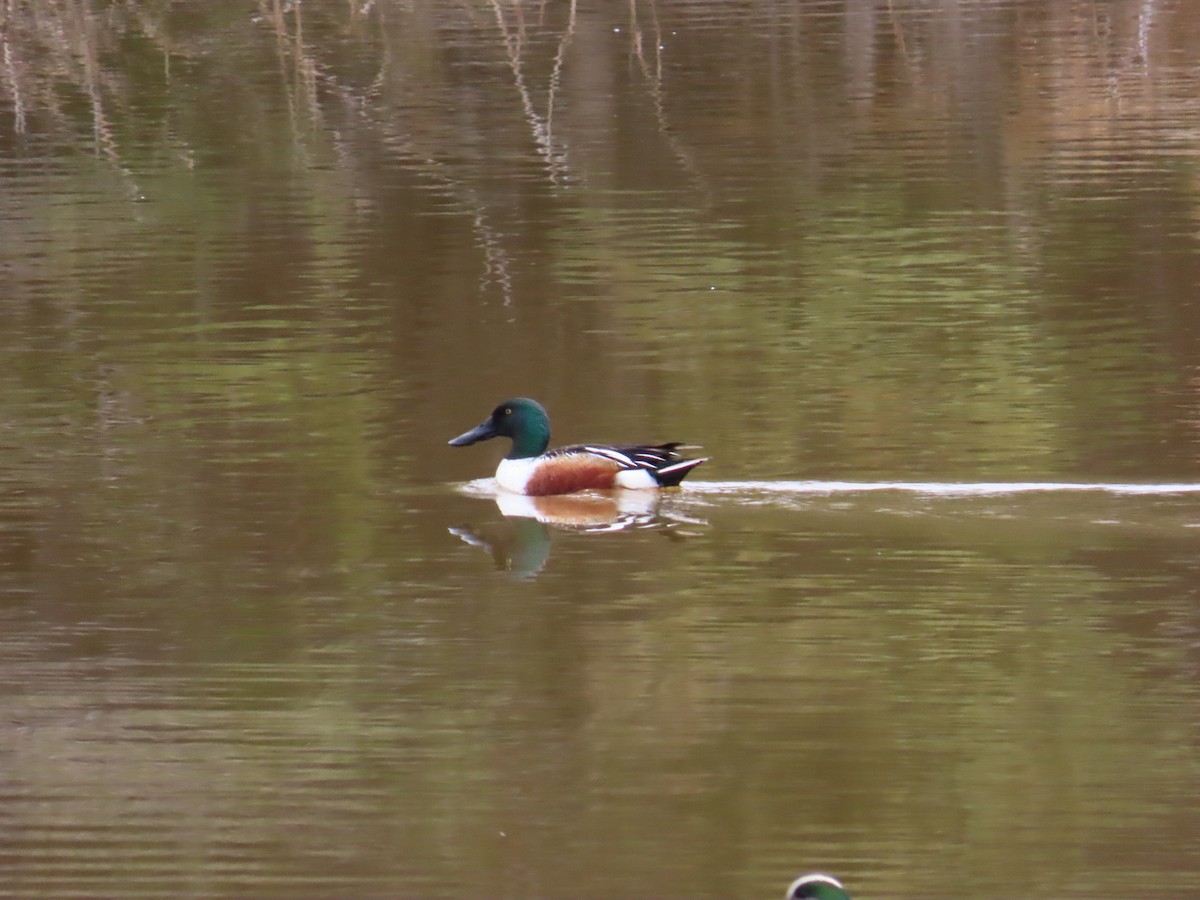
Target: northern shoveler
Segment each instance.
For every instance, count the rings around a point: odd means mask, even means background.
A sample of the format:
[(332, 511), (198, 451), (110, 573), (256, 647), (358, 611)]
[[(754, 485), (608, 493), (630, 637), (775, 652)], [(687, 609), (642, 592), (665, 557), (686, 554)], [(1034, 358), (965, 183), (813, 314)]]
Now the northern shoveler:
[(685, 458), (677, 451), (685, 445), (677, 442), (657, 445), (616, 446), (587, 444), (563, 447), (547, 452), (550, 436), (549, 416), (540, 404), (528, 398), (514, 398), (498, 405), (487, 419), (477, 427), (449, 441), (451, 446), (463, 446), (501, 436), (512, 438), (512, 451), (499, 463), (495, 478), (502, 487), (519, 494), (538, 496), (565, 494), (588, 489), (654, 489), (677, 486), (692, 469), (704, 462), (707, 458)]
[(785, 896), (785, 900), (850, 900), (850, 896), (840, 881), (829, 875), (818, 873), (814, 873), (799, 877), (790, 885)]

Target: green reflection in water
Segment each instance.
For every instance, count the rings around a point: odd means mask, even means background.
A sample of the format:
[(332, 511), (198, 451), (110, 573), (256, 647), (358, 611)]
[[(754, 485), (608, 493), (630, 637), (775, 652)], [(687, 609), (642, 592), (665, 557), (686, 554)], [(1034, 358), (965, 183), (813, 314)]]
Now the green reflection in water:
[[(0, 356), (0, 670), (1, 868), (11, 893), (404, 896), (776, 896), (800, 869), (842, 873), (857, 896), (1003, 896), (1018, 870), (1030, 892), (1101, 896), (1132, 878), (1168, 897), (1196, 894), (1194, 506), (1189, 497), (728, 496), (687, 493), (681, 508), (706, 527), (595, 534), (518, 521), (443, 486), (491, 468), (445, 455), (444, 435), (503, 395), (546, 394), (565, 440), (677, 434), (706, 444), (714, 478), (1194, 480), (1196, 451), (1195, 183), (1196, 9), (1185, 3), (1034, 4), (932, 9), (926, 3), (729, 5), (662, 1), (623, 13), (567, 5), (307, 4), (8, 4), (0, 82)], [(515, 580), (447, 530), (465, 520), (479, 533), (516, 526)]]

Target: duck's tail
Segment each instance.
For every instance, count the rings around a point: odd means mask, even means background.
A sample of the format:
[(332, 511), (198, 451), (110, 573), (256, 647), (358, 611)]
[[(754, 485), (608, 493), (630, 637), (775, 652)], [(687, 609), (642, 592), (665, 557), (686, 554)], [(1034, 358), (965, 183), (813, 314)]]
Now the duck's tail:
[(694, 468), (707, 461), (708, 457), (700, 458), (683, 459), (652, 471), (652, 475), (661, 487), (676, 487)]

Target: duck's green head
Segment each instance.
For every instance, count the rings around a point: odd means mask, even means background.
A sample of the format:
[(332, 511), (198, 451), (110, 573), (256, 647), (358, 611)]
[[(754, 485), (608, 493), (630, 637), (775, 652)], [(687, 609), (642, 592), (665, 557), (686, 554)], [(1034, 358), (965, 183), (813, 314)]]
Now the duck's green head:
[(467, 432), (449, 441), (451, 446), (465, 446), (481, 441), (502, 436), (512, 438), (513, 445), (507, 459), (521, 459), (538, 456), (546, 450), (550, 439), (549, 417), (544, 408), (536, 401), (526, 398), (514, 398), (498, 405), (484, 422)]
[(850, 900), (850, 897), (839, 880), (829, 875), (818, 873), (814, 873), (798, 877), (790, 886), (784, 900)]

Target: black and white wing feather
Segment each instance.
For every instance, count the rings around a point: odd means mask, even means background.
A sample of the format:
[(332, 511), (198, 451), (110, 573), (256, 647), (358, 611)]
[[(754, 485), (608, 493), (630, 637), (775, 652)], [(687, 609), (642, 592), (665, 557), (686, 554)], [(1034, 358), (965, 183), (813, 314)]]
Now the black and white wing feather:
[(623, 446), (587, 444), (561, 448), (553, 453), (584, 453), (605, 459), (617, 465), (623, 471), (643, 470), (654, 480), (650, 484), (657, 482), (662, 487), (676, 486), (691, 469), (706, 461), (707, 458), (686, 458), (679, 451), (687, 446), (680, 441), (656, 445), (637, 445)]

